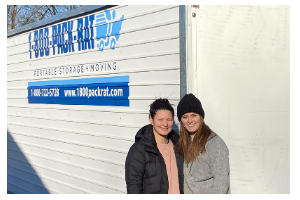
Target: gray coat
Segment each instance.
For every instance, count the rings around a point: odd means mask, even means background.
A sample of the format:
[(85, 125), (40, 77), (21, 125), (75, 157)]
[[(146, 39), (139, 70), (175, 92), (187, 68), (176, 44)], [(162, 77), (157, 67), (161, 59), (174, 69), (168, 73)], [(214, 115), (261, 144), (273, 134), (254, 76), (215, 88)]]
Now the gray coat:
[(197, 194), (211, 194), (215, 193), (224, 194), (230, 194), (230, 180), (229, 157), (229, 152), (227, 147), (224, 141), (216, 134), (212, 132), (209, 137), (207, 142), (205, 146), (206, 152), (202, 153), (199, 153), (198, 159), (197, 159), (190, 163), (184, 163), (184, 194), (190, 194), (192, 193)]

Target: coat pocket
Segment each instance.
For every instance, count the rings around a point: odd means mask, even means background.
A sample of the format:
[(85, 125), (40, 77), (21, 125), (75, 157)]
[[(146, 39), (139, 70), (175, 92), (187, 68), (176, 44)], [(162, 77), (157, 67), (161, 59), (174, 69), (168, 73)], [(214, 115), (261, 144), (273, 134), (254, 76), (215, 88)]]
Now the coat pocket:
[(214, 179), (212, 176), (211, 178), (204, 180), (198, 180), (193, 183), (195, 183), (195, 187), (193, 188), (193, 192), (197, 194), (207, 194), (211, 193), (214, 181)]

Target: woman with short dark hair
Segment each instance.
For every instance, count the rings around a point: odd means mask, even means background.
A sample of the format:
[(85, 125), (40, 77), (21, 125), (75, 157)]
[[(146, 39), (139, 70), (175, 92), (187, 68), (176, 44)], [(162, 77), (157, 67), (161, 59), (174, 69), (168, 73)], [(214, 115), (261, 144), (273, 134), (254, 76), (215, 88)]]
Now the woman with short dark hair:
[(177, 116), (180, 123), (180, 131), (179, 148), (184, 157), (184, 194), (198, 194), (221, 193), (226, 194), (230, 193), (230, 180), (229, 157), (229, 151), (224, 141), (205, 124), (204, 119), (205, 114), (199, 99), (192, 94), (186, 94), (179, 103), (177, 107)]
[(173, 108), (167, 99), (160, 99), (155, 100), (150, 106), (149, 115), (150, 124), (143, 127), (138, 131), (135, 137), (135, 142), (131, 147), (126, 158), (125, 165), (125, 178), (127, 186), (127, 193), (130, 194), (176, 194), (183, 193), (183, 157), (180, 155), (178, 145), (179, 136), (172, 128), (173, 124), (174, 112)]

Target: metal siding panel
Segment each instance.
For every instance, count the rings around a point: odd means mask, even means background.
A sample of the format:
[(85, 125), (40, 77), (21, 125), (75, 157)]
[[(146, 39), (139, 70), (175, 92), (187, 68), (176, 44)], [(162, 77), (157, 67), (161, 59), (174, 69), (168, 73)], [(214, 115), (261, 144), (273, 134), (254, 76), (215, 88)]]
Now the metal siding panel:
[(132, 138), (136, 133), (138, 129), (138, 125), (128, 126), (120, 124), (119, 126), (107, 124), (93, 123), (87, 122), (69, 121), (52, 118), (49, 119), (24, 117), (16, 116), (9, 115), (8, 118), (9, 122), (30, 125), (38, 125), (45, 128), (49, 127), (50, 128), (52, 127), (58, 129), (64, 130), (88, 132), (97, 134), (98, 133), (104, 134), (108, 134), (112, 136), (116, 136), (127, 137)]
[[(15, 177), (15, 174), (9, 175), (9, 171), (7, 174), (8, 191), (9, 189), (13, 189), (11, 191), (17, 194), (20, 193), (24, 194), (28, 193), (43, 194), (48, 194), (49, 192), (50, 191), (46, 190), (42, 187), (32, 184), (26, 180), (22, 180), (22, 176), (20, 177)], [(14, 187), (11, 187), (12, 186)]]
[[(151, 27), (145, 27), (146, 29), (141, 30), (135, 27), (134, 26), (135, 31), (133, 30), (128, 31), (124, 33), (121, 32), (122, 42), (119, 46), (125, 46), (140, 43), (144, 43), (159, 40), (163, 40), (169, 38), (178, 37), (179, 29), (178, 25), (175, 20), (173, 21), (163, 23), (165, 24), (152, 25), (151, 23)], [(27, 40), (26, 43), (13, 46), (7, 49), (7, 55), (10, 57), (19, 54), (24, 54), (28, 55), (29, 44)], [(74, 42), (75, 46), (77, 46), (77, 42)], [(78, 54), (81, 52), (76, 52), (73, 54)], [(129, 20), (128, 23), (132, 23)], [(51, 35), (48, 37), (52, 37)]]
[[(19, 169), (25, 172), (31, 172), (31, 166), (34, 166), (36, 174), (40, 177), (45, 177), (45, 179), (50, 178), (53, 180), (58, 180), (62, 183), (68, 184), (73, 188), (79, 188), (83, 191), (89, 191), (93, 193), (124, 193), (126, 192), (122, 189), (126, 187), (123, 179), (122, 182), (124, 184), (121, 184), (121, 180), (115, 180), (111, 177), (104, 179), (104, 180), (109, 179), (104, 183), (99, 183), (93, 180), (92, 176), (97, 179), (103, 180), (103, 176), (89, 173), (89, 171), (77, 170), (68, 166), (62, 166), (57, 163), (55, 169), (52, 169), (47, 166), (39, 166), (38, 164), (34, 163), (29, 164), (17, 161), (14, 161), (18, 163), (18, 167), (16, 167), (12, 170), (11, 168), (10, 170), (16, 172), (16, 176), (19, 172), (18, 168)], [(28, 173), (27, 177), (34, 179), (34, 175), (29, 175)], [(81, 176), (85, 176), (85, 178), (79, 176), (75, 173), (79, 173)], [(61, 167), (64, 168), (65, 172), (60, 170)], [(124, 187), (121, 189), (117, 188), (119, 187)]]
[[(122, 176), (116, 174), (112, 174), (102, 171), (96, 169), (90, 168), (80, 165), (76, 165), (65, 161), (59, 160), (55, 158), (42, 157), (42, 156), (29, 153), (27, 155), (28, 160), (24, 159), (21, 153), (19, 152), (8, 150), (10, 151), (10, 155), (9, 159), (18, 161), (27, 164), (35, 165), (47, 168), (50, 170), (59, 171), (63, 173), (67, 173), (70, 175), (72, 175), (84, 178), (93, 179), (96, 181), (101, 182), (101, 180), (103, 180), (107, 181), (108, 185), (113, 185), (114, 181), (118, 181), (116, 186), (122, 186), (119, 188), (124, 188), (124, 175)], [(100, 176), (103, 178), (97, 178), (92, 176)], [(106, 185), (106, 182), (101, 183)], [(110, 180), (106, 178), (110, 178), (112, 180)]]
[[(179, 82), (180, 75), (179, 74), (179, 65), (177, 65), (176, 68), (169, 70), (160, 69), (158, 68), (154, 71), (143, 70), (135, 72), (133, 71), (125, 73), (119, 73), (118, 76), (126, 75), (130, 75), (130, 80), (129, 84), (133, 84), (137, 83), (140, 84), (145, 83), (149, 84), (150, 83), (155, 84), (159, 83), (160, 84), (171, 82)], [(23, 89), (27, 89), (28, 85), (28, 81), (21, 80), (19, 81), (11, 81), (7, 82), (7, 89), (9, 90), (14, 89), (18, 89), (22, 88)], [(8, 96), (8, 98), (11, 98), (18, 97), (18, 93), (16, 92), (11, 92), (13, 93), (8, 93), (14, 96)], [(110, 74), (110, 75), (107, 74), (101, 77), (105, 77), (114, 76)], [(63, 80), (67, 78), (65, 78), (58, 78), (54, 80)], [(83, 76), (79, 78), (88, 78), (85, 76)], [(27, 98), (27, 92), (25, 97), (24, 95), (23, 97)], [(155, 80), (152, 79), (155, 77)]]
[[(45, 178), (41, 176), (37, 176), (29, 173), (27, 173), (18, 169), (12, 168), (8, 166), (7, 170), (9, 175), (12, 177), (17, 177), (23, 182), (25, 182), (26, 179), (27, 184), (30, 183), (28, 184), (32, 183), (32, 185), (31, 186), (40, 181), (41, 179), (43, 183), (43, 186), (57, 190), (59, 193), (74, 194), (91, 193), (90, 191), (86, 191), (80, 188), (80, 189), (70, 186), (59, 181), (54, 181), (50, 178), (47, 177)], [(34, 192), (36, 193), (43, 194), (45, 194), (51, 193), (49, 190), (42, 187), (39, 188), (42, 188)], [(24, 184), (20, 184), (23, 188), (25, 184), (23, 183)]]
[[(83, 75), (89, 76), (88, 75), (92, 76), (96, 76), (103, 75), (110, 73), (115, 73), (115, 74), (123, 72), (147, 71), (151, 71), (159, 69), (168, 69), (172, 67), (177, 69), (179, 61), (178, 60), (179, 58), (177, 54), (163, 54), (161, 55), (157, 54), (155, 55), (147, 54), (142, 57), (130, 57), (130, 59), (119, 59), (115, 61), (117, 70), (113, 71), (108, 71), (99, 69), (98, 71), (91, 72), (87, 72)], [(27, 64), (22, 66), (22, 63), (10, 67), (13, 68), (12, 72), (8, 72), (7, 77), (8, 82), (19, 80), (26, 80), (30, 81), (42, 79), (54, 79), (64, 77), (76, 77), (81, 76), (84, 74), (72, 74), (66, 75), (57, 73), (57, 75), (53, 77), (51, 76), (34, 76), (34, 70), (40, 69), (42, 63), (38, 63), (30, 62), (31, 67)], [(105, 60), (105, 58), (101, 58), (94, 63), (92, 62), (88, 62), (84, 65), (88, 65), (95, 64), (93, 65), (104, 63), (112, 63), (114, 60)], [(64, 66), (58, 65), (55, 67), (69, 67), (73, 65)]]
[(125, 162), (126, 155), (127, 153), (126, 151), (118, 150), (119, 149), (106, 148), (97, 146), (87, 145), (80, 143), (70, 142), (55, 140), (39, 138), (31, 136), (28, 136), (24, 134), (17, 134), (12, 132), (13, 137), (18, 141), (23, 143), (32, 144), (38, 144), (43, 147), (49, 148), (53, 148), (60, 151), (64, 151), (73, 152), (78, 154), (89, 155), (98, 158), (106, 160), (111, 160), (115, 162)]
[[(149, 28), (148, 26), (156, 27), (154, 22), (158, 22), (157, 26), (164, 22), (169, 24), (172, 19), (171, 23), (176, 23), (178, 20), (178, 7), (174, 7), (176, 8), (171, 8), (157, 12), (151, 13), (137, 17), (125, 19), (122, 26), (122, 30), (120, 33), (122, 38), (122, 34), (127, 32), (138, 31), (144, 27)], [(12, 54), (13, 50), (12, 51), (8, 48), (7, 64), (10, 65), (14, 63), (26, 62), (30, 61), (28, 53), (29, 44), (28, 43), (28, 35), (27, 38), (27, 50), (26, 48), (26, 44), (22, 44), (26, 40), (23, 35), (21, 43), (24, 48), (24, 52), (21, 48), (18, 54)], [(129, 44), (133, 42), (135, 43), (140, 43), (141, 40), (147, 40), (147, 36), (151, 36), (151, 34), (146, 34), (140, 33), (142, 34), (137, 34), (137, 40), (131, 40), (132, 42), (128, 41), (128, 39), (123, 40), (119, 43), (121, 48), (124, 44), (128, 43)], [(36, 59), (33, 58), (32, 60), (47, 60), (53, 57), (57, 58), (64, 57), (64, 54), (56, 55), (55, 56), (51, 54), (48, 58), (43, 57)], [(91, 51), (92, 52), (96, 50), (89, 50), (80, 52), (76, 51), (73, 53), (69, 53), (66, 55), (74, 55), (72, 54), (79, 55), (84, 54)], [(74, 21), (73, 29), (75, 29), (74, 27), (77, 27), (77, 22), (75, 19)], [(165, 36), (162, 30), (160, 38)], [(180, 33), (174, 32), (176, 37)], [(19, 39), (15, 38), (15, 42), (17, 43)], [(116, 19), (120, 18), (117, 15)], [(77, 45), (74, 45), (75, 49)], [(99, 54), (98, 50), (96, 54)], [(133, 35), (137, 33), (133, 33)]]
[[(169, 95), (170, 98), (174, 97), (176, 98), (180, 96), (179, 91), (177, 91), (179, 83), (174, 83), (174, 82), (170, 84), (166, 84), (166, 82), (162, 82), (155, 85), (143, 85), (143, 83), (138, 83), (141, 85), (136, 86), (134, 85), (130, 86), (130, 92), (132, 96), (137, 96), (142, 93), (146, 88), (147, 92), (147, 96), (158, 97), (164, 96), (167, 92), (172, 91), (174, 92)], [(7, 93), (7, 97), (10, 98), (23, 98), (28, 96), (28, 91), (23, 89), (24, 90), (19, 90), (15, 89), (17, 90), (8, 90)]]
[[(155, 97), (147, 97), (141, 98), (143, 97), (139, 97), (131, 98), (130, 96), (130, 108), (127, 108), (128, 112), (129, 111), (135, 110), (142, 111), (148, 110), (149, 106), (155, 99)], [(15, 98), (10, 98), (8, 102), (10, 103), (7, 105), (20, 105), (20, 106), (24, 105), (28, 105), (28, 100), (24, 98), (19, 99)], [(169, 98), (170, 103), (176, 105), (177, 107), (179, 100), (179, 98), (174, 99), (174, 98), (171, 99)], [(112, 111), (119, 109), (117, 108), (113, 108), (106, 106), (100, 106), (104, 109), (109, 109)], [(85, 108), (82, 106), (78, 106), (78, 108)], [(73, 108), (72, 106), (66, 105), (66, 107), (70, 107)], [(87, 106), (91, 108), (95, 106)], [(166, 95), (163, 97), (167, 97), (167, 95)], [(49, 107), (51, 106), (50, 104)], [(124, 110), (126, 110), (125, 108)]]
[[(139, 44), (138, 48), (135, 46), (121, 46), (116, 48), (115, 51), (111, 51), (110, 49), (106, 48), (102, 51), (104, 51), (101, 55), (104, 59), (114, 60), (120, 58), (124, 58), (132, 56), (141, 56), (141, 57), (145, 54), (153, 54), (158, 53), (160, 54), (172, 51), (179, 51), (178, 40), (174, 37), (167, 40), (154, 42), (150, 43)], [(47, 58), (44, 62), (55, 62), (61, 65), (68, 65), (71, 59), (74, 66), (77, 63), (96, 62), (97, 59), (99, 59), (99, 51), (92, 51), (90, 52), (78, 53), (74, 54), (69, 54), (65, 56), (59, 56), (55, 57), (53, 61), (49, 61), (48, 59), (53, 59), (53, 57)], [(15, 63), (23, 62), (29, 58), (28, 53), (24, 53), (22, 54), (14, 55), (7, 57), (7, 64), (12, 64), (12, 61), (17, 62)], [(85, 55), (88, 53), (90, 56)], [(156, 48), (159, 46), (161, 48)]]
[(196, 11), (197, 28), (196, 53), (198, 83), (194, 82), (197, 87), (194, 92), (198, 94), (206, 113), (206, 123), (222, 137), (229, 147), (230, 153), (231, 183), (231, 193), (290, 193), (290, 164), (289, 160), (290, 142), (290, 97), (289, 56), (290, 58), (289, 25), (290, 16), (289, 6), (201, 6)]
[(18, 142), (17, 145), (23, 150), (21, 151), (19, 150), (14, 143), (9, 141), (7, 147), (8, 145), (8, 150), (19, 152), (25, 154), (29, 154), (33, 156), (36, 156), (51, 159), (51, 158), (55, 158), (58, 162), (68, 163), (70, 165), (75, 165), (91, 169), (92, 170), (99, 170), (103, 172), (104, 173), (113, 175), (118, 176), (124, 176), (125, 172), (124, 171), (124, 163), (117, 163), (107, 160), (105, 160), (89, 156), (85, 156), (80, 154), (76, 154), (71, 152), (61, 151), (51, 148), (39, 147), (41, 146), (27, 144)]
[[(71, 193), (126, 193), (126, 187), (124, 176), (124, 163), (128, 150), (134, 141), (134, 137), (139, 128), (149, 123), (148, 118), (149, 105), (158, 97), (168, 97), (176, 110), (180, 94), (179, 37), (179, 11), (178, 6), (121, 6), (108, 9), (116, 11), (117, 15), (116, 19), (123, 15), (125, 16), (120, 35), (119, 46), (114, 50), (107, 48), (102, 52), (97, 49), (40, 58), (30, 60), (28, 50), (28, 32), (13, 36), (7, 39), (7, 103), (8, 141), (7, 145), (8, 153), (8, 172), (9, 180), (19, 180), (7, 182), (13, 190), (22, 192), (45, 193)], [(77, 78), (84, 78), (114, 76), (121, 76), (129, 74), (130, 106), (121, 108), (108, 106), (100, 106), (28, 104), (27, 95), (28, 82), (46, 80), (61, 80)], [(106, 70), (76, 74), (63, 74), (55, 76), (34, 76), (34, 70), (50, 68), (68, 67), (82, 65), (87, 65), (117, 62), (117, 70)], [(77, 27), (77, 18), (73, 18), (74, 22), (73, 26)], [(176, 118), (174, 126), (178, 128), (178, 122)], [(103, 11), (87, 15), (102, 13)], [(34, 188), (39, 187), (43, 189)]]
[(103, 123), (114, 124), (133, 124), (132, 119), (136, 119), (134, 122), (135, 125), (140, 125), (144, 124), (148, 122), (148, 113), (118, 113), (106, 112), (96, 111), (90, 110), (92, 111), (87, 112), (83, 110), (82, 111), (74, 110), (62, 110), (42, 108), (34, 109), (26, 108), (8, 107), (6, 112), (10, 115), (17, 115), (21, 116), (46, 118), (50, 116), (59, 116), (59, 118), (57, 119), (74, 120), (76, 121), (81, 120), (98, 123), (97, 122)]
[(87, 133), (76, 133), (69, 131), (59, 131), (51, 128), (47, 129), (34, 127), (14, 124), (9, 124), (10, 126), (10, 131), (13, 133), (23, 133), (30, 136), (43, 137), (55, 139), (60, 140), (77, 143), (80, 143), (93, 146), (100, 146), (98, 147), (117, 149), (124, 151), (127, 151), (133, 143), (134, 142), (133, 138), (126, 138), (117, 136), (113, 137), (107, 133), (103, 136), (99, 134), (96, 134), (90, 135)]
[[(14, 185), (9, 183), (9, 178), (8, 180), (7, 187), (7, 191), (12, 192), (14, 194), (32, 194), (34, 193), (20, 188)], [(12, 193), (7, 193), (10, 194)]]
[(7, 38), (7, 49), (14, 48), (18, 46), (19, 45), (25, 44), (29, 45), (28, 42), (28, 35), (27, 33), (23, 33), (9, 38)]

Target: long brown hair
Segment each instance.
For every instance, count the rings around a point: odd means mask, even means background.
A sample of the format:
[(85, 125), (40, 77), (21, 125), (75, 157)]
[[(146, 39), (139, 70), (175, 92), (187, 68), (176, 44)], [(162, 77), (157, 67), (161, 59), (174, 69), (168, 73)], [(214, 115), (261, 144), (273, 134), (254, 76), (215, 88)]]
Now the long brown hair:
[(181, 121), (180, 124), (180, 132), (179, 147), (179, 151), (183, 154), (185, 163), (188, 163), (193, 161), (198, 157), (199, 153), (204, 153), (205, 151), (205, 145), (209, 136), (210, 135), (212, 131), (208, 125), (206, 125), (201, 115), (200, 116), (200, 124), (194, 136), (194, 138), (192, 144), (190, 144), (190, 135), (183, 125)]

